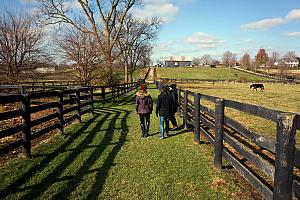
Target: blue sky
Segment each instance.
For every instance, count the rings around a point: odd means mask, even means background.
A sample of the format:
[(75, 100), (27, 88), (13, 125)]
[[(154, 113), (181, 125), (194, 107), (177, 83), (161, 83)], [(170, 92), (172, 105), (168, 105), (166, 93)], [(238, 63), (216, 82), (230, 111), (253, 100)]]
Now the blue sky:
[(165, 20), (156, 46), (154, 50), (153, 58), (156, 59), (165, 56), (187, 56), (200, 57), (204, 54), (211, 54), (215, 59), (220, 59), (225, 51), (229, 50), (237, 54), (238, 59), (247, 51), (253, 58), (260, 48), (265, 48), (270, 55), (274, 51), (279, 52), (281, 56), (288, 51), (294, 51), (300, 56), (300, 0), (199, 0), (146, 0), (144, 9), (148, 8), (147, 13), (151, 16), (150, 8), (152, 8), (152, 16), (156, 15)]
[[(265, 48), (270, 55), (274, 50), (282, 55), (288, 51), (295, 51), (298, 56), (300, 56), (300, 0), (197, 0), (144, 0), (144, 4), (133, 9), (132, 12), (139, 17), (152, 17), (157, 16), (164, 20), (164, 22), (154, 49), (152, 58), (155, 60), (167, 56), (183, 56), (200, 57), (204, 54), (210, 54), (213, 58), (220, 59), (224, 52), (228, 50), (237, 54), (238, 59), (247, 51), (253, 58), (260, 48)], [(2, 5), (31, 8), (33, 0), (1, 0)]]

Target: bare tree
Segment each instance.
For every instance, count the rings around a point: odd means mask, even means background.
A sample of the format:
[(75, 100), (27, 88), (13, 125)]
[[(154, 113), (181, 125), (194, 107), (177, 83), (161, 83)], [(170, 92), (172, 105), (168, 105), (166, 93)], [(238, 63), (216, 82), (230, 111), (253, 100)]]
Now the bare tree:
[(192, 65), (197, 66), (199, 66), (201, 63), (201, 59), (196, 57), (194, 57), (192, 61)]
[(129, 14), (125, 19), (123, 28), (120, 36), (118, 40), (118, 46), (120, 49), (125, 66), (125, 82), (129, 81), (128, 80), (128, 71), (132, 80), (132, 73), (139, 67), (144, 67), (151, 63), (150, 55), (152, 50), (152, 44), (157, 38), (161, 23), (159, 19), (155, 18), (142, 20), (136, 18)]
[(271, 59), (275, 62), (279, 61), (280, 57), (280, 54), (277, 52), (272, 52), (272, 54)]
[(227, 67), (233, 67), (235, 65), (236, 61), (236, 54), (231, 53), (233, 52), (227, 51), (223, 54), (222, 60), (223, 64)]
[(283, 57), (284, 60), (288, 62), (292, 62), (296, 60), (298, 59), (296, 59), (297, 57), (297, 56), (295, 52), (296, 51), (290, 51), (286, 53)]
[(201, 62), (204, 66), (205, 65), (211, 64), (212, 61), (212, 57), (208, 54), (206, 54), (202, 56), (201, 58)]
[(250, 69), (251, 61), (250, 55), (247, 53), (246, 53), (242, 56), (241, 60), (241, 64), (243, 68)]
[(24, 76), (35, 69), (36, 63), (41, 62), (46, 58), (42, 47), (43, 41), (42, 42), (43, 36), (43, 30), (36, 26), (34, 18), (29, 16), (30, 15), (26, 13), (21, 11), (11, 11), (5, 10), (0, 17), (0, 73), (5, 75), (6, 82), (11, 84), (16, 83), (21, 80), (21, 76)]
[[(110, 80), (114, 74), (113, 63), (115, 59), (114, 54), (114, 49), (121, 32), (125, 18), (128, 12), (133, 6), (139, 2), (139, 0), (112, 0), (108, 1), (104, 0), (76, 0), (80, 10), (73, 10), (75, 9), (68, 5), (68, 0), (37, 0), (40, 4), (41, 21), (47, 24), (59, 24), (63, 23), (71, 25), (84, 33), (89, 33), (93, 35), (97, 41), (104, 58), (105, 66), (107, 70), (107, 79)], [(82, 26), (81, 24), (86, 21), (90, 24), (87, 26)]]
[(74, 62), (75, 64), (74, 70), (76, 71), (75, 77), (79, 81), (81, 85), (91, 85), (91, 83), (96, 76), (95, 72), (97, 68), (102, 60), (101, 52), (99, 48), (98, 44), (94, 37), (90, 34), (85, 33), (78, 30), (73, 27), (69, 27), (59, 34), (56, 41), (58, 45), (62, 51), (63, 57), (67, 62)]

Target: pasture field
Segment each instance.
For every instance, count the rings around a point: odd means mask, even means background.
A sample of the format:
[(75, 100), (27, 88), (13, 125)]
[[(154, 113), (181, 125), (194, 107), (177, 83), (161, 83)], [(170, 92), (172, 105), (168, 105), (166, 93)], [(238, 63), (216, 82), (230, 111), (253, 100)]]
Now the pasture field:
[[(187, 84), (179, 84), (178, 86), (184, 89), (187, 89), (191, 91), (214, 96), (226, 99), (234, 100), (239, 102), (252, 104), (278, 110), (292, 112), (296, 113), (300, 113), (300, 85), (285, 84), (273, 83), (264, 83), (265, 90), (261, 91), (259, 88), (257, 91), (249, 88), (250, 84), (244, 83), (231, 83), (215, 83), (214, 85), (211, 83)], [(276, 124), (270, 121), (254, 116), (247, 114), (231, 109), (226, 109), (225, 114), (238, 121), (239, 121), (255, 132), (269, 137), (274, 138), (276, 133)], [(214, 105), (208, 102), (203, 101), (204, 105), (213, 108)], [(297, 133), (297, 146), (300, 146), (300, 135)]]
[[(295, 78), (300, 78), (300, 68), (296, 69), (298, 68), (294, 69), (294, 68), (292, 69), (287, 71), (287, 75), (290, 76), (297, 77)], [(275, 74), (280, 74), (280, 70), (278, 69), (269, 69), (268, 68), (267, 73), (277, 75)], [(263, 69), (259, 69), (259, 71), (265, 72), (267, 71)]]
[(232, 69), (222, 67), (218, 68), (198, 67), (190, 68), (192, 67), (180, 67), (176, 68), (157, 68), (158, 79), (159, 78), (165, 78), (186, 79), (199, 79), (220, 80), (226, 80), (247, 81), (256, 81), (273, 80), (263, 77), (257, 76), (236, 70), (231, 68)]

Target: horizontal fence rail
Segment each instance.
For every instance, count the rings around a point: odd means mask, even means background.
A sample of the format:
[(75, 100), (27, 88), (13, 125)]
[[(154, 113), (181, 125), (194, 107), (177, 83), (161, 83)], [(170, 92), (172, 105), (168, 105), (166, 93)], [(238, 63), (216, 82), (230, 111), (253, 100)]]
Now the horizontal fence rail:
[[(0, 156), (4, 154), (8, 153), (21, 147), (22, 153), (26, 156), (30, 156), (31, 152), (31, 141), (45, 134), (57, 129), (63, 134), (64, 132), (64, 127), (75, 120), (81, 121), (82, 114), (93, 113), (94, 103), (99, 102), (104, 103), (109, 101), (113, 101), (117, 98), (137, 88), (141, 82), (131, 83), (121, 84), (110, 86), (71, 87), (53, 87), (48, 86), (42, 89), (51, 88), (51, 90), (45, 90), (37, 91), (38, 87), (32, 90), (32, 86), (10, 86), (18, 89), (21, 94), (12, 94), (0, 95), (0, 106), (5, 107), (13, 107), (7, 111), (0, 111), (0, 139), (4, 139), (6, 137), (12, 137), (11, 142), (0, 145)], [(5, 88), (6, 86), (0, 85), (0, 88)]]
[[(222, 159), (224, 159), (238, 171), (265, 199), (285, 199), (300, 198), (300, 170), (300, 150), (295, 147), (295, 135), (297, 130), (300, 130), (300, 115), (296, 113), (292, 113), (275, 110), (263, 107), (219, 98), (186, 90), (179, 89), (178, 92), (179, 109), (182, 114), (183, 118), (184, 127), (194, 126), (194, 142), (201, 144), (200, 138), (205, 137), (214, 147), (214, 162), (217, 167), (222, 168)], [(264, 136), (254, 132), (241, 123), (227, 116), (225, 108), (230, 108), (240, 112), (249, 114), (272, 121), (276, 127), (275, 140)], [(214, 108), (203, 105), (204, 101), (212, 103)], [(157, 87), (161, 88), (164, 82), (157, 82)]]
[(171, 83), (199, 83), (208, 82), (214, 84), (214, 83), (225, 82), (242, 83), (258, 83), (256, 82), (265, 83), (284, 83), (289, 84), (291, 83), (296, 84), (300, 84), (300, 81), (289, 81), (284, 79), (268, 80), (251, 81), (247, 80), (229, 79), (231, 80), (226, 79), (222, 80), (204, 79), (179, 79), (163, 78), (159, 78), (159, 81)]

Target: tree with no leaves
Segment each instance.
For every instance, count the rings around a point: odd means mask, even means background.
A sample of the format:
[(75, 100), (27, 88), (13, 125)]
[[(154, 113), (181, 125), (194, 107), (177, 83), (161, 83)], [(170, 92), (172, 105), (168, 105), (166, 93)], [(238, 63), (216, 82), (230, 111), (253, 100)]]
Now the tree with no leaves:
[(284, 53), (283, 59), (288, 62), (292, 62), (297, 60), (297, 58), (296, 60), (297, 56), (295, 52), (296, 51), (291, 51), (287, 52), (285, 55)]
[(206, 54), (201, 57), (201, 61), (202, 65), (207, 65), (211, 64), (213, 59), (212, 58), (209, 54)]
[(29, 16), (27, 13), (19, 11), (11, 11), (5, 10), (0, 17), (0, 73), (5, 75), (5, 80), (4, 82), (12, 84), (19, 82), (22, 77), (28, 75), (29, 71), (33, 72), (36, 67), (36, 64), (46, 58), (46, 56), (42, 48), (43, 38), (44, 35), (42, 29), (36, 26), (34, 18)]
[(201, 59), (196, 57), (195, 56), (192, 60), (192, 65), (196, 66), (200, 66), (201, 63)]
[(160, 27), (161, 22), (158, 18), (148, 19), (144, 19), (144, 20), (136, 18), (129, 14), (125, 19), (122, 31), (120, 36), (118, 40), (118, 46), (122, 55), (122, 59), (125, 66), (125, 83), (128, 79), (128, 72), (132, 82), (132, 75), (135, 70), (140, 67), (145, 67), (145, 63), (149, 65), (151, 61), (150, 56), (152, 49), (152, 44), (157, 38)]
[(101, 62), (102, 58), (101, 54), (98, 48), (98, 44), (95, 39), (91, 34), (85, 33), (78, 30), (73, 27), (67, 27), (64, 31), (57, 35), (56, 43), (60, 48), (62, 52), (63, 57), (67, 62), (71, 62), (70, 61), (75, 63), (75, 69), (76, 74), (75, 75), (76, 79), (81, 83), (79, 84), (87, 86), (91, 84), (96, 75), (95, 70), (96, 72), (97, 67)]
[[(139, 0), (112, 0), (108, 1), (104, 0), (77, 0), (73, 3), (79, 5), (75, 8), (69, 5), (67, 0), (37, 0), (40, 4), (41, 21), (47, 24), (59, 24), (63, 23), (71, 25), (84, 33), (88, 33), (93, 35), (99, 46), (102, 54), (103, 54), (106, 71), (106, 76), (108, 80), (113, 79), (114, 74), (114, 66), (113, 64), (115, 59), (113, 55), (113, 51), (116, 46), (117, 41), (120, 35), (125, 18), (128, 12), (133, 6), (139, 2)], [(90, 24), (87, 26), (82, 26), (82, 22), (87, 22)]]
[(251, 59), (249, 54), (247, 53), (246, 53), (242, 56), (241, 61), (241, 63), (242, 67), (246, 69), (250, 69), (251, 63)]
[(233, 67), (235, 65), (236, 61), (236, 54), (231, 53), (233, 52), (227, 51), (223, 54), (222, 60), (223, 64), (227, 67)]

